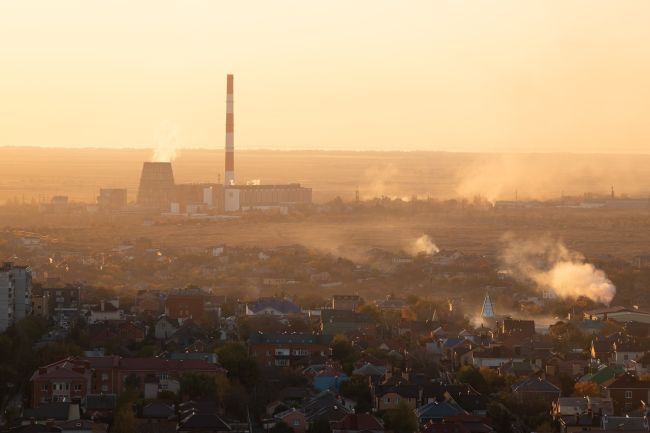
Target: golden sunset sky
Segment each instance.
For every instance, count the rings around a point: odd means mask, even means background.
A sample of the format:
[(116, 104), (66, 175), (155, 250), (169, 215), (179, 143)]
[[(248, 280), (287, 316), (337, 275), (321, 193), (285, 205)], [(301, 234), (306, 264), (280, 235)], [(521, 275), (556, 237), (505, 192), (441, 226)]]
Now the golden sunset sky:
[(180, 148), (224, 148), (226, 73), (235, 74), (235, 148), (386, 150), (632, 152), (647, 153), (650, 149), (650, 0), (491, 0), (428, 0), (424, 1), (342, 0), (179, 1), (109, 0), (6, 0), (0, 2), (0, 146), (97, 147), (154, 147), (162, 129), (175, 129)]

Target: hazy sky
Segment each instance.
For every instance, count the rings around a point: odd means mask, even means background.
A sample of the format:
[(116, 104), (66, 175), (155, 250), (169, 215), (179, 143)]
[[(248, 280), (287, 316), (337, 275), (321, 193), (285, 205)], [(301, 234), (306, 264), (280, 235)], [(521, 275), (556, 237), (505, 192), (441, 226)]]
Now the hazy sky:
[(226, 73), (235, 73), (235, 148), (508, 151), (648, 152), (650, 148), (650, 1), (646, 0), (524, 0), (430, 0), (422, 1), (342, 0), (180, 1), (0, 0), (0, 146), (153, 147), (164, 130), (175, 130), (179, 147), (224, 147)]

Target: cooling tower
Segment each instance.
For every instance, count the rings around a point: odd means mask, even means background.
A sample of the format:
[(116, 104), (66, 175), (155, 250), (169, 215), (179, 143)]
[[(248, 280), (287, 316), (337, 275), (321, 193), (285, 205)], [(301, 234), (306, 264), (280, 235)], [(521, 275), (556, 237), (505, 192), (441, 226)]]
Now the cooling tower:
[(137, 204), (142, 207), (160, 210), (165, 210), (169, 211), (170, 205), (174, 195), (174, 180), (171, 162), (144, 162), (141, 175), (137, 199)]

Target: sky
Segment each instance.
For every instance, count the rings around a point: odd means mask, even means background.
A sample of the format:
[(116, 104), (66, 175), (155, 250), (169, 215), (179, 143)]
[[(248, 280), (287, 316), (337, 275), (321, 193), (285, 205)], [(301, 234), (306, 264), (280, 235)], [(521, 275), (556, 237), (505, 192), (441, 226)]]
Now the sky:
[(240, 149), (409, 150), (492, 152), (561, 152), (650, 153), (650, 2), (646, 0), (423, 0), (262, 0), (258, 1), (176, 0), (0, 0), (0, 146), (149, 148), (172, 143), (181, 148), (224, 148), (226, 73), (235, 74), (235, 147)]

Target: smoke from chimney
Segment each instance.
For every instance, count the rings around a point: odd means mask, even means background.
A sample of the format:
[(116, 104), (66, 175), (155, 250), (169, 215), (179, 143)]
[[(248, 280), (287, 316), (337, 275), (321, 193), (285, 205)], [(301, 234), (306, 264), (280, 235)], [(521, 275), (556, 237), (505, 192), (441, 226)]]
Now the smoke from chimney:
[(410, 253), (415, 256), (420, 254), (431, 255), (436, 254), (440, 251), (436, 244), (433, 241), (430, 236), (424, 234), (419, 237), (411, 244), (410, 249)]
[(232, 74), (227, 74), (227, 92), (226, 129), (225, 162), (225, 174), (224, 181), (225, 185), (232, 185), (235, 183), (234, 168), (234, 121), (233, 96), (234, 78)]
[(594, 301), (609, 305), (616, 294), (616, 288), (602, 270), (596, 269), (593, 264), (585, 262), (584, 256), (577, 252), (569, 250), (562, 242), (549, 239), (526, 240), (516, 239), (510, 235), (504, 238), (506, 246), (502, 254), (504, 265), (512, 272), (514, 277), (527, 282), (532, 282), (538, 289), (552, 291), (558, 298), (575, 298), (583, 296)]
[(154, 132), (154, 137), (156, 145), (154, 149), (153, 148), (152, 162), (172, 162), (178, 154), (179, 129), (176, 124), (170, 122), (166, 122), (159, 125)]

